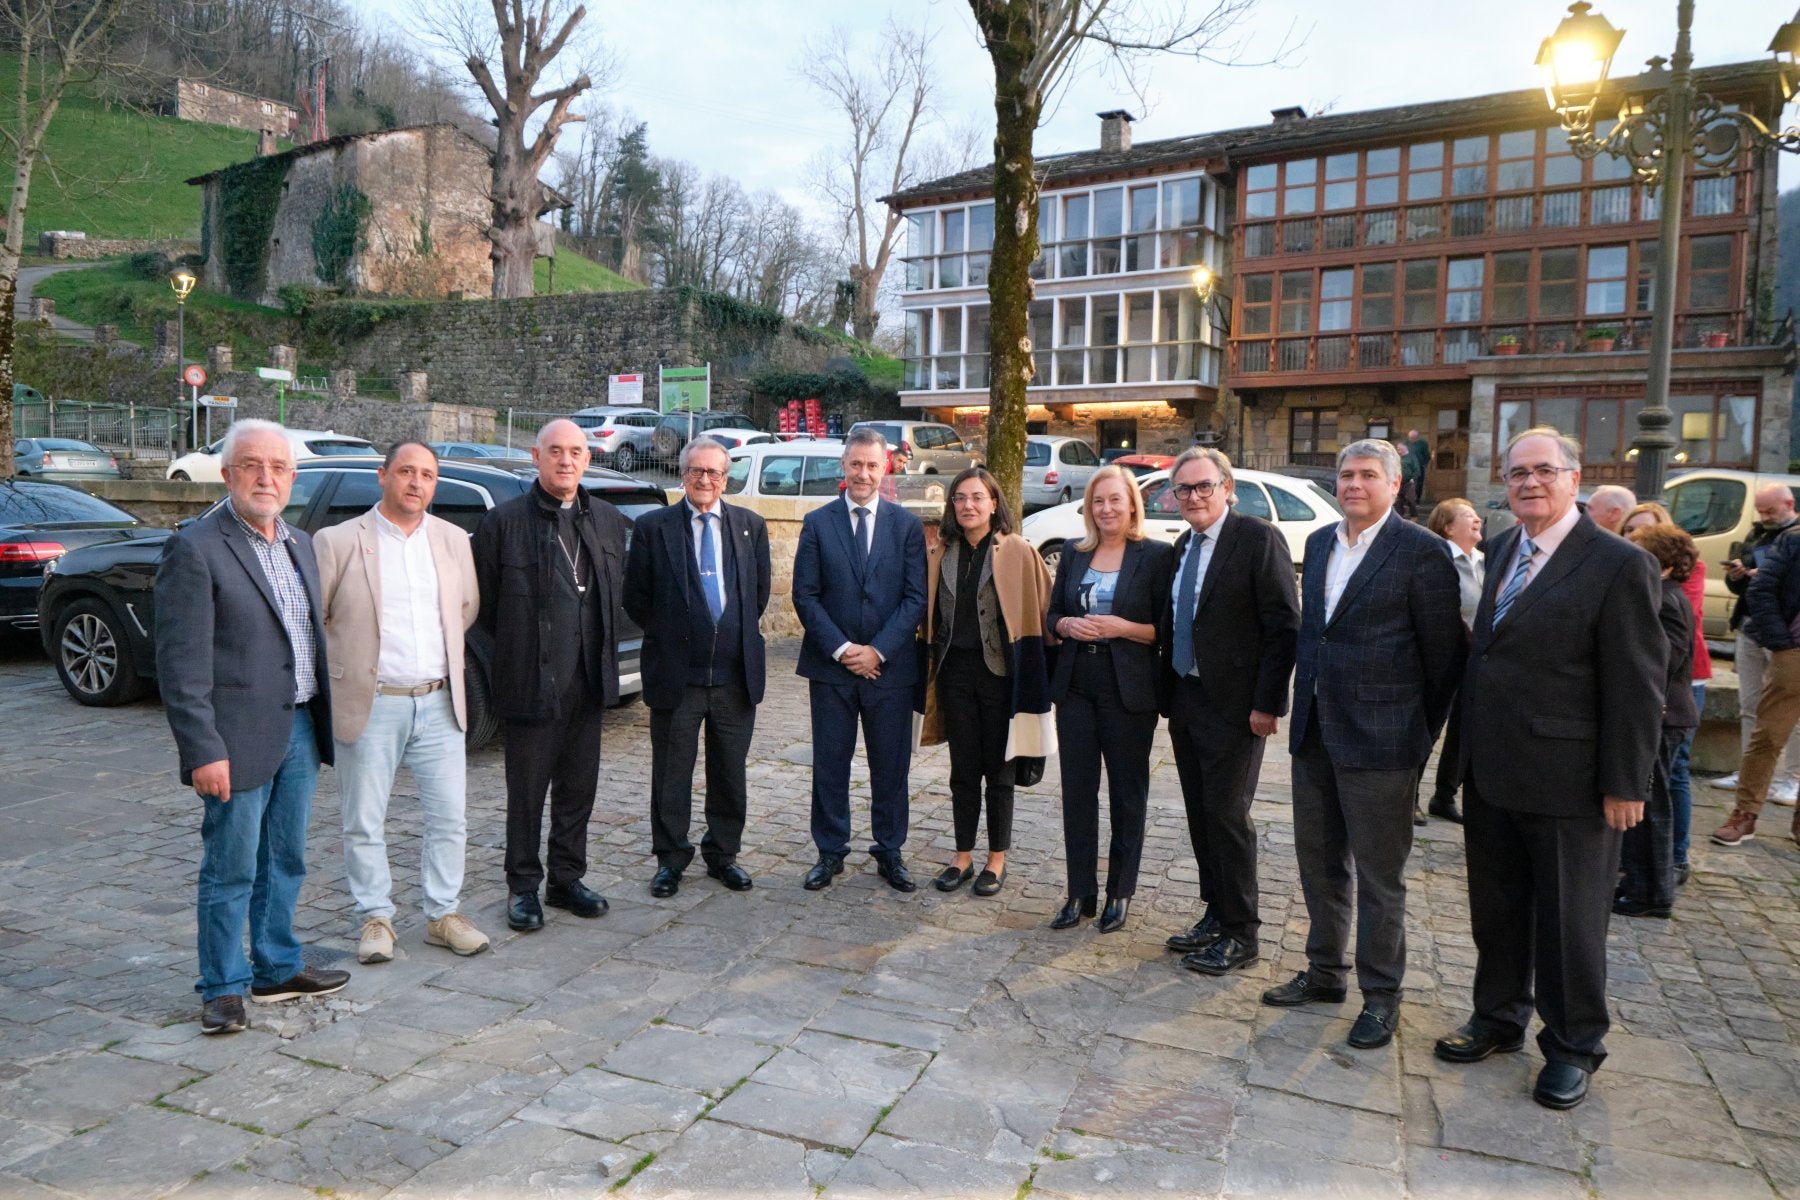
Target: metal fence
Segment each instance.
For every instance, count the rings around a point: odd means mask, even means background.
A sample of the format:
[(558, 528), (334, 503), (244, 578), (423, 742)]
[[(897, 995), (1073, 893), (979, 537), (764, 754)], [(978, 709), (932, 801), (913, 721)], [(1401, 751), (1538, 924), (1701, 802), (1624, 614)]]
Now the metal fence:
[(185, 420), (185, 412), (168, 407), (90, 403), (74, 401), (18, 402), (14, 409), (14, 436), (19, 438), (58, 437), (86, 441), (113, 452), (124, 452), (136, 459), (171, 458)]

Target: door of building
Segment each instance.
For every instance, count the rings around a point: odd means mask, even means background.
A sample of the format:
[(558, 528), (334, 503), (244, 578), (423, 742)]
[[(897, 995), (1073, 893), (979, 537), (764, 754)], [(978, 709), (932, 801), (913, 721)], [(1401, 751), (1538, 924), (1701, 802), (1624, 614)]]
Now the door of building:
[(1424, 486), (1422, 512), (1429, 512), (1428, 505), (1444, 498), (1464, 495), (1467, 491), (1467, 459), (1469, 447), (1469, 408), (1464, 406), (1439, 408), (1435, 415), (1435, 425), (1432, 435), (1432, 454)]
[(1102, 455), (1108, 450), (1136, 451), (1138, 447), (1137, 430), (1137, 421), (1133, 419), (1110, 419), (1096, 421), (1096, 434), (1098, 448)]

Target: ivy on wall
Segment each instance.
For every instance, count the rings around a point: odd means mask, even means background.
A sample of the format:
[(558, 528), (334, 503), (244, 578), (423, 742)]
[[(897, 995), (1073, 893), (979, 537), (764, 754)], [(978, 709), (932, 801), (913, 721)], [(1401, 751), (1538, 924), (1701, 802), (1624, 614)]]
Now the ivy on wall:
[(275, 221), (290, 160), (284, 156), (272, 156), (238, 164), (221, 171), (218, 181), (218, 220), (222, 270), (230, 293), (242, 301), (257, 302), (264, 288)]
[(339, 186), (329, 198), (311, 225), (313, 257), (319, 279), (329, 286), (341, 286), (346, 268), (366, 243), (366, 232), (372, 213), (372, 204), (368, 197), (352, 184), (346, 183)]

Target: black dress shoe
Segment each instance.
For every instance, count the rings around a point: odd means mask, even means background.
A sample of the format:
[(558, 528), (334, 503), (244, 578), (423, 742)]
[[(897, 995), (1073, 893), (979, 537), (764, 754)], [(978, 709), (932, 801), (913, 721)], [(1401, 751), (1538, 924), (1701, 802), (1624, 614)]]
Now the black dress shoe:
[(1427, 810), (1430, 815), (1452, 823), (1463, 824), (1463, 818), (1454, 795), (1445, 797), (1434, 797), (1430, 802)]
[(972, 888), (973, 894), (984, 897), (990, 897), (998, 893), (1002, 888), (1007, 874), (1004, 869), (997, 874), (989, 870), (982, 870)]
[(934, 881), (934, 887), (941, 892), (949, 893), (957, 890), (974, 875), (974, 869), (972, 865), (960, 869), (953, 865), (945, 868)]
[(740, 892), (753, 889), (753, 880), (747, 871), (735, 862), (707, 866), (707, 873), (709, 877), (719, 881), (729, 890)]
[(1532, 1095), (1541, 1106), (1557, 1110), (1567, 1110), (1579, 1105), (1586, 1097), (1589, 1086), (1590, 1072), (1571, 1063), (1550, 1061), (1546, 1063), (1539, 1074)]
[(1675, 882), (1677, 886), (1684, 886), (1689, 882), (1690, 876), (1690, 866), (1686, 863), (1681, 863), (1675, 865)]
[(1670, 919), (1672, 915), (1672, 907), (1654, 905), (1647, 901), (1631, 899), (1624, 896), (1617, 896), (1612, 906), (1614, 914), (1631, 917), (1642, 917), (1662, 919)]
[(1098, 927), (1101, 933), (1109, 933), (1121, 930), (1125, 925), (1128, 918), (1131, 902), (1130, 898), (1109, 898), (1101, 914)]
[(1171, 936), (1166, 942), (1168, 949), (1184, 954), (1197, 952), (1206, 948), (1223, 936), (1223, 930), (1217, 918), (1209, 912), (1198, 922), (1188, 930)]
[(1224, 976), (1259, 960), (1259, 949), (1256, 943), (1247, 944), (1234, 937), (1225, 936), (1201, 951), (1184, 955), (1180, 964), (1187, 969), (1211, 976)]
[(1421, 827), (1427, 825), (1427, 818), (1425, 812), (1415, 803), (1412, 822), (1415, 827)]
[(607, 911), (609, 904), (603, 896), (587, 887), (580, 880), (562, 885), (551, 883), (546, 886), (544, 901), (548, 905), (564, 909), (579, 917), (586, 918), (597, 918)]
[(803, 885), (806, 890), (815, 891), (820, 890), (830, 885), (834, 877), (844, 872), (844, 861), (842, 856), (832, 855), (822, 855), (805, 877)]
[(509, 902), (507, 917), (507, 922), (510, 928), (516, 931), (528, 931), (541, 930), (544, 926), (544, 915), (536, 892), (525, 892), (512, 895)]
[(902, 857), (898, 853), (877, 860), (878, 875), (887, 880), (890, 887), (902, 893), (912, 893), (917, 890), (917, 886), (904, 864)]
[(1302, 971), (1288, 982), (1264, 991), (1260, 1000), (1264, 1005), (1275, 1007), (1296, 1007), (1312, 1003), (1342, 1003), (1347, 997), (1346, 987), (1341, 986), (1330, 986), (1314, 981), (1308, 971)]
[(1051, 929), (1066, 929), (1078, 925), (1083, 918), (1092, 918), (1097, 910), (1096, 896), (1069, 897), (1051, 923)]
[(1472, 1063), (1481, 1061), (1497, 1053), (1512, 1053), (1523, 1049), (1524, 1037), (1522, 1030), (1509, 1033), (1499, 1032), (1470, 1021), (1457, 1030), (1438, 1039), (1434, 1047), (1435, 1056), (1441, 1060), (1456, 1063)]
[(201, 1030), (203, 1034), (214, 1035), (238, 1032), (247, 1027), (248, 1021), (242, 995), (228, 994), (203, 1002), (201, 1019)]
[(1387, 1045), (1392, 1039), (1397, 1019), (1397, 1012), (1371, 1007), (1364, 1007), (1347, 1038), (1350, 1047), (1361, 1049), (1372, 1049)]
[(322, 996), (337, 992), (346, 986), (351, 977), (348, 971), (314, 967), (306, 967), (279, 985), (253, 985), (250, 998), (259, 1003), (271, 1003), (294, 999)]
[(651, 895), (656, 898), (666, 898), (674, 896), (678, 893), (681, 879), (681, 872), (671, 867), (661, 867), (654, 874), (650, 889)]

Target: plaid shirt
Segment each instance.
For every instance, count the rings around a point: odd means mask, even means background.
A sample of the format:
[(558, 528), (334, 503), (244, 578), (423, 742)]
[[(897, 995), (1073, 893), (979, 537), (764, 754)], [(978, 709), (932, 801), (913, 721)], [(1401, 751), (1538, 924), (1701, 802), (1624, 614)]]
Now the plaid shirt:
[(309, 600), (297, 567), (286, 547), (292, 540), (290, 529), (278, 514), (275, 519), (275, 539), (269, 541), (239, 514), (228, 499), (225, 506), (246, 535), (276, 598), (280, 615), (294, 654), (296, 705), (310, 701), (318, 692), (316, 653)]

